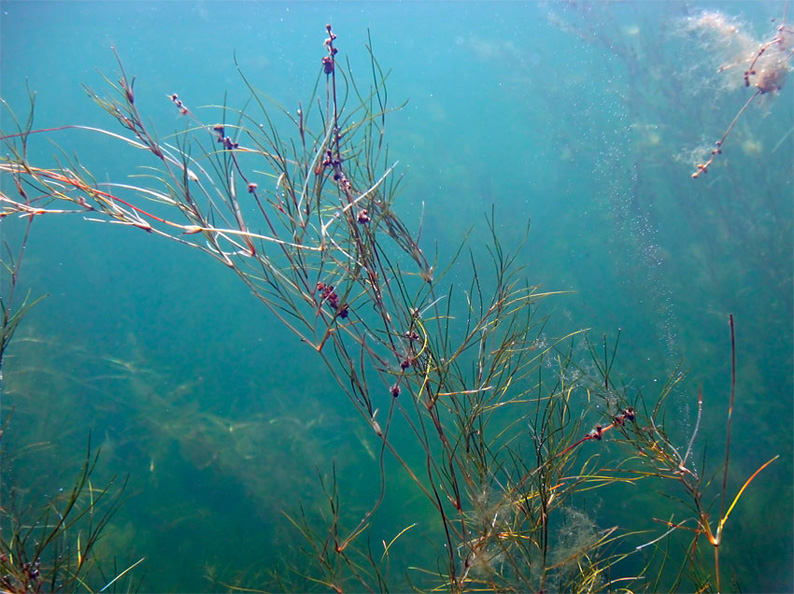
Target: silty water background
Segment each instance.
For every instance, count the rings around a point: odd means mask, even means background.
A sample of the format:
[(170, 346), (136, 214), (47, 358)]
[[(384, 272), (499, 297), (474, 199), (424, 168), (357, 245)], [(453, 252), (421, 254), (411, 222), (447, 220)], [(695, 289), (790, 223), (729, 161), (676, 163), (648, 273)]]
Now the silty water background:
[[(118, 129), (85, 95), (81, 83), (103, 92), (102, 74), (116, 80), (115, 46), (136, 83), (138, 105), (162, 137), (185, 126), (166, 96), (176, 92), (202, 119), (213, 120), (219, 103), (241, 106), (248, 95), (234, 67), (234, 55), (251, 82), (291, 111), (310, 94), (323, 53), (324, 25), (333, 22), (339, 48), (356, 72), (369, 76), (365, 45), (369, 31), (394, 104), (410, 100), (387, 124), (392, 154), (407, 177), (396, 208), (411, 223), (423, 213), (425, 247), (448, 257), (473, 225), (472, 245), (481, 251), (486, 214), (495, 205), (496, 229), (504, 245), (517, 245), (530, 218), (532, 231), (521, 257), (532, 283), (572, 293), (547, 301), (549, 338), (585, 326), (612, 339), (621, 328), (619, 370), (631, 387), (653, 396), (679, 363), (688, 375), (674, 393), (667, 420), (679, 443), (686, 443), (694, 425), (697, 389), (702, 386), (705, 412), (698, 445), (707, 445), (711, 470), (721, 461), (730, 376), (729, 312), (737, 321), (738, 384), (730, 494), (766, 459), (782, 456), (756, 479), (727, 523), (725, 554), (747, 592), (792, 590), (792, 86), (750, 107), (707, 176), (691, 180), (698, 152), (716, 140), (751, 93), (735, 82), (740, 72), (716, 73), (731, 42), (692, 28), (705, 11), (719, 10), (758, 42), (770, 39), (783, 16), (784, 2), (589, 4), (468, 3), (3, 2), (0, 25), (1, 95), (24, 118), (28, 88), (37, 92), (35, 127), (81, 124)], [(100, 447), (102, 476), (129, 474), (128, 498), (100, 544), (123, 567), (146, 555), (138, 575), (144, 591), (215, 591), (219, 580), (261, 587), (280, 559), (294, 554), (301, 541), (281, 512), (296, 513), (298, 500), (315, 513), (323, 501), (318, 479), (334, 462), (350, 517), (363, 512), (374, 497), (372, 437), (318, 364), (218, 263), (140, 232), (72, 217), (36, 220), (25, 259), (21, 282), (35, 294), (49, 295), (26, 319), (6, 362), (3, 415), (16, 411), (5, 445), (19, 452), (2, 479), (31, 487), (31, 500), (71, 486), (89, 430)], [(394, 549), (397, 580), (408, 565), (436, 565), (420, 553), (438, 535), (425, 502), (395, 471), (395, 483), (378, 515), (374, 537), (387, 539), (412, 522), (419, 526)], [(98, 180), (123, 180), (136, 165), (112, 141), (70, 131), (52, 137), (67, 153), (77, 153)], [(588, 512), (600, 526), (631, 523), (654, 489), (619, 500), (587, 499)], [(59, 149), (41, 138), (33, 147), (32, 160), (46, 160)], [(19, 226), (3, 221), (4, 238), (13, 244)], [(56, 447), (23, 449), (45, 440)]]

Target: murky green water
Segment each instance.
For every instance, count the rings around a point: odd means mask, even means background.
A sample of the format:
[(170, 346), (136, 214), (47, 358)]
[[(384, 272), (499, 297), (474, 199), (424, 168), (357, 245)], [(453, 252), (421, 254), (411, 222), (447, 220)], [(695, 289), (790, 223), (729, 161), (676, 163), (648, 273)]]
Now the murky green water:
[[(747, 89), (727, 89), (715, 71), (721, 48), (687, 30), (686, 18), (716, 5), (653, 2), (622, 5), (469, 3), (1, 2), (2, 97), (23, 115), (27, 86), (38, 93), (35, 127), (112, 124), (84, 94), (81, 83), (101, 89), (100, 71), (114, 78), (113, 44), (136, 79), (138, 102), (163, 137), (183, 125), (166, 96), (175, 92), (198, 113), (224, 101), (236, 105), (246, 99), (233, 56), (249, 78), (290, 111), (311, 92), (320, 62), (325, 23), (331, 21), (356, 74), (369, 68), (364, 48), (369, 30), (394, 103), (410, 100), (387, 124), (393, 156), (406, 176), (398, 208), (408, 221), (417, 222), (424, 208), (424, 246), (449, 258), (469, 228), (474, 254), (484, 258), (485, 214), (495, 205), (497, 233), (505, 246), (517, 245), (530, 218), (531, 232), (521, 257), (531, 281), (546, 290), (572, 291), (545, 302), (550, 337), (588, 326), (594, 335), (622, 333), (618, 369), (629, 384), (651, 395), (679, 363), (689, 377), (677, 387), (667, 421), (683, 444), (693, 429), (698, 388), (703, 388), (704, 414), (698, 444), (707, 446), (710, 469), (721, 461), (730, 381), (729, 312), (737, 325), (738, 385), (733, 431), (732, 492), (773, 454), (782, 456), (753, 482), (726, 527), (726, 557), (746, 591), (792, 591), (792, 578), (792, 325), (792, 174), (792, 86), (749, 107), (706, 177), (693, 181), (692, 150), (713, 144), (748, 97)], [(324, 500), (318, 478), (335, 469), (350, 518), (365, 512), (376, 493), (376, 441), (309, 349), (284, 330), (224, 267), (198, 253), (127, 228), (88, 222), (76, 215), (36, 221), (25, 257), (21, 283), (33, 293), (50, 295), (26, 319), (4, 365), (3, 417), (15, 410), (5, 445), (19, 454), (4, 461), (3, 480), (29, 486), (31, 500), (71, 486), (89, 430), (102, 451), (97, 479), (128, 474), (127, 500), (100, 544), (123, 567), (145, 556), (139, 577), (142, 591), (204, 591), (233, 582), (261, 588), (279, 561), (296, 559), (302, 540), (281, 512), (318, 514)], [(393, 550), (397, 584), (409, 565), (435, 565), (426, 555), (442, 536), (427, 503), (392, 460), (386, 462), (393, 482), (376, 519), (372, 542), (379, 546), (409, 524), (417, 525)], [(119, 158), (112, 142), (72, 130), (53, 137), (68, 153), (78, 152), (97, 180), (122, 179), (135, 164)], [(650, 523), (654, 493), (631, 492), (618, 498), (595, 492), (584, 503), (599, 525)], [(774, 34), (784, 2), (752, 2), (721, 5), (761, 41)], [(1, 230), (11, 245), (19, 236), (19, 224), (7, 218)], [(30, 160), (47, 159), (57, 148), (38, 141)]]

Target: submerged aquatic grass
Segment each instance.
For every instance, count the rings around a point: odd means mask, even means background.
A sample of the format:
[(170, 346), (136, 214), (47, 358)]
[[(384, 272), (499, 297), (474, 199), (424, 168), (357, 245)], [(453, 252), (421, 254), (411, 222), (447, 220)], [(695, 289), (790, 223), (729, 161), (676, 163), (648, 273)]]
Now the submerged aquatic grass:
[[(162, 139), (149, 127), (136, 102), (135, 79), (127, 74), (118, 54), (118, 78), (107, 79), (108, 95), (87, 88), (87, 94), (121, 126), (111, 130), (74, 126), (34, 130), (31, 117), (2, 134), (7, 156), (0, 158), (0, 170), (13, 181), (11, 192), (1, 194), (0, 218), (20, 217), (28, 224), (45, 215), (78, 214), (93, 221), (136, 228), (198, 251), (227, 267), (311, 354), (323, 362), (375, 444), (375, 494), (367, 509), (351, 518), (335, 472), (320, 480), (325, 498), (325, 516), (288, 512), (291, 524), (304, 539), (305, 560), (289, 562), (273, 582), (285, 588), (378, 592), (406, 580), (420, 590), (593, 591), (694, 587), (699, 591), (721, 588), (720, 547), (725, 524), (736, 503), (767, 462), (743, 484), (729, 504), (730, 415), (716, 528), (705, 498), (710, 482), (694, 466), (697, 425), (685, 447), (674, 445), (664, 427), (665, 402), (679, 375), (647, 401), (616, 380), (617, 344), (595, 348), (581, 331), (548, 342), (538, 307), (550, 294), (529, 283), (516, 255), (499, 241), (494, 210), (486, 220), (490, 238), (489, 259), (481, 260), (463, 244), (448, 265), (424, 254), (419, 236), (397, 214), (394, 205), (401, 178), (385, 141), (387, 117), (393, 109), (386, 87), (387, 75), (370, 50), (370, 77), (366, 83), (354, 77), (339, 56), (336, 36), (330, 25), (313, 93), (294, 114), (273, 104), (240, 73), (251, 95), (243, 109), (219, 105), (215, 122), (202, 121), (190, 108), (191, 100), (172, 93), (167, 100), (185, 122), (184, 130)], [(433, 543), (435, 563), (412, 567), (407, 577), (390, 573), (390, 551), (412, 531), (408, 525), (373, 547), (369, 532), (389, 486), (396, 481), (392, 460), (432, 510), (442, 540)], [(638, 545), (627, 544), (638, 535), (628, 526), (598, 526), (583, 508), (582, 496), (594, 489), (626, 487), (653, 478), (683, 488), (683, 510)], [(124, 182), (101, 182), (71, 153), (63, 150), (57, 166), (40, 167), (29, 161), (29, 144), (67, 129), (79, 129), (115, 140), (122, 148), (151, 161)], [(683, 552), (666, 548), (666, 537), (686, 530), (695, 536)], [(714, 549), (713, 564), (702, 562), (703, 540)], [(184, 423), (211, 425), (207, 414), (198, 413)], [(622, 568), (629, 558), (642, 558), (627, 574)], [(448, 280), (463, 269), (465, 285)], [(13, 331), (19, 318), (9, 316), (4, 326)], [(584, 359), (576, 355), (580, 344), (587, 346)]]

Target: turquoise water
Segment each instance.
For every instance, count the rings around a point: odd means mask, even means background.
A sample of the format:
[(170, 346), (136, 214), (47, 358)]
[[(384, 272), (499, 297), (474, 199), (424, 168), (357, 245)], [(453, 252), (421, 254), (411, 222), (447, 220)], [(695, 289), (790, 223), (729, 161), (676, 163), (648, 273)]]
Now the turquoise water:
[[(0, 92), (20, 116), (26, 112), (28, 87), (37, 92), (35, 127), (116, 125), (87, 98), (80, 83), (101, 90), (103, 73), (115, 80), (114, 45), (135, 82), (139, 107), (162, 137), (185, 126), (166, 97), (175, 92), (198, 114), (211, 113), (211, 104), (241, 105), (248, 95), (234, 68), (235, 56), (246, 76), (289, 111), (311, 93), (324, 49), (325, 23), (333, 23), (342, 55), (350, 58), (353, 71), (368, 75), (367, 34), (387, 78), (393, 104), (409, 100), (386, 124), (392, 155), (406, 176), (397, 207), (406, 221), (417, 224), (424, 209), (424, 248), (449, 258), (469, 228), (474, 253), (484, 258), (485, 216), (496, 205), (496, 230), (504, 245), (517, 245), (530, 219), (530, 237), (520, 256), (531, 282), (568, 293), (545, 302), (550, 338), (587, 326), (595, 336), (622, 334), (618, 369), (631, 387), (653, 395), (679, 363), (688, 376), (674, 392), (668, 422), (682, 444), (694, 429), (697, 388), (703, 388), (704, 413), (698, 445), (708, 449), (712, 470), (721, 460), (730, 380), (729, 313), (737, 325), (738, 387), (733, 432), (733, 490), (775, 453), (782, 457), (755, 480), (727, 523), (725, 555), (746, 591), (792, 591), (792, 555), (793, 232), (792, 227), (792, 87), (749, 108), (706, 177), (693, 181), (691, 151), (718, 139), (750, 91), (726, 88), (716, 70), (721, 46), (688, 31), (686, 18), (716, 7), (740, 20), (758, 41), (771, 38), (783, 12), (784, 2), (607, 4), (547, 3), (10, 2), (0, 2)], [(283, 329), (226, 268), (198, 253), (127, 228), (92, 223), (77, 216), (36, 220), (24, 260), (23, 287), (49, 296), (28, 315), (4, 364), (3, 416), (15, 410), (6, 445), (21, 452), (2, 477), (45, 497), (70, 486), (89, 431), (102, 450), (101, 475), (129, 475), (127, 499), (101, 544), (124, 567), (146, 556), (137, 574), (143, 591), (214, 591), (229, 583), (269, 588), (268, 572), (295, 556), (303, 542), (281, 512), (297, 513), (299, 500), (314, 515), (324, 501), (318, 478), (336, 468), (343, 500), (353, 519), (376, 497), (372, 435), (310, 351)], [(390, 460), (393, 483), (377, 516), (372, 542), (388, 539), (412, 522), (418, 525), (395, 551), (396, 584), (415, 555), (439, 545), (440, 534), (427, 503)], [(98, 180), (122, 180), (137, 163), (109, 140), (70, 130), (51, 137), (69, 154), (76, 152)], [(599, 525), (626, 524), (644, 503), (637, 493), (616, 504), (597, 492), (585, 502)], [(56, 148), (42, 139), (31, 146), (31, 161), (48, 160)], [(19, 238), (19, 225), (9, 218), (2, 223), (6, 240)], [(51, 447), (23, 450), (45, 440)], [(451, 280), (467, 284), (464, 270)]]

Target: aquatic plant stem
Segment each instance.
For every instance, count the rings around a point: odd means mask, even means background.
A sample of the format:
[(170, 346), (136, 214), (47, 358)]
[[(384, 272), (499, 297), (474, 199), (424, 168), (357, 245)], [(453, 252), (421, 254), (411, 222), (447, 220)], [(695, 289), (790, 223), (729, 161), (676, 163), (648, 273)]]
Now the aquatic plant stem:
[(734, 319), (733, 314), (729, 314), (729, 319), (731, 342), (731, 375), (730, 396), (726, 426), (726, 439), (721, 498), (720, 518), (724, 517), (725, 513), (725, 500), (727, 489), (727, 481), (730, 457), (730, 451), (732, 420), (732, 416), (735, 398), (736, 380), (736, 359)]

